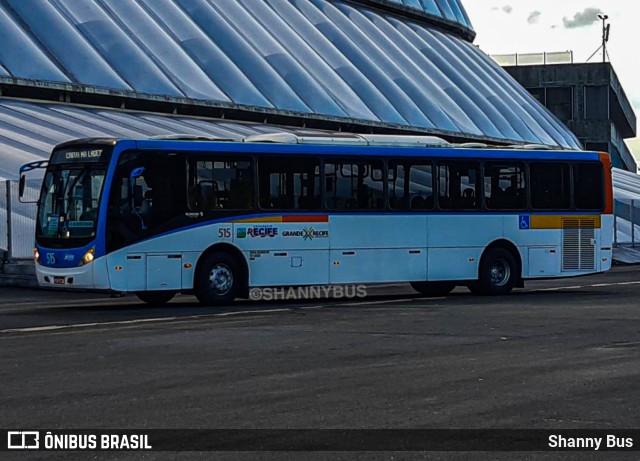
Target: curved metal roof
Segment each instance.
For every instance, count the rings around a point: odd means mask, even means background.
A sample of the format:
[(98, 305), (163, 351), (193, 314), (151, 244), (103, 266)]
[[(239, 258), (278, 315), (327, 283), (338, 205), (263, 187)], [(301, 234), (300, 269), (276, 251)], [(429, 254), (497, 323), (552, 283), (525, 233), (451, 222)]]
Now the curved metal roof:
[(460, 0), (368, 0), (369, 3), (390, 4), (395, 4), (407, 10), (414, 10), (427, 15), (443, 19), (451, 22), (456, 23), (465, 28), (473, 31), (471, 22)]
[(17, 179), (20, 165), (33, 161), (49, 158), (53, 147), (63, 142), (79, 138), (92, 137), (117, 137), (144, 138), (155, 136), (168, 136), (177, 134), (204, 135), (212, 138), (241, 139), (249, 136), (275, 132), (312, 133), (312, 130), (298, 130), (274, 125), (199, 118), (80, 106), (57, 103), (37, 103), (0, 97), (0, 179)]
[[(91, 92), (98, 88), (134, 95), (157, 95), (188, 104), (198, 100), (228, 108), (317, 118), (477, 139), (537, 143), (579, 149), (577, 138), (487, 56), (466, 40), (423, 23), (343, 0), (116, 0), (4, 0), (0, 5), (0, 80), (9, 83), (24, 79), (67, 84), (79, 91)], [(445, 7), (459, 5), (456, 0), (402, 0), (403, 4), (421, 5), (426, 11), (437, 5), (446, 18)]]

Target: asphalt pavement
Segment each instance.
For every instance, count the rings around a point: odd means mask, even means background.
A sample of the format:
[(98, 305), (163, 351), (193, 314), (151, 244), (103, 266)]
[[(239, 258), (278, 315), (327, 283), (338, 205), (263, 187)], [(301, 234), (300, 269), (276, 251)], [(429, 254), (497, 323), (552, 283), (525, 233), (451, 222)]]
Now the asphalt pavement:
[[(640, 267), (619, 267), (604, 275), (533, 283), (505, 297), (477, 297), (460, 287), (447, 297), (428, 298), (417, 295), (405, 284), (370, 288), (367, 298), (261, 302), (243, 301), (224, 308), (201, 308), (191, 296), (178, 297), (166, 307), (145, 306), (133, 297), (113, 298), (104, 295), (0, 288), (0, 427), (78, 428), (303, 429), (437, 428), (616, 429), (639, 427), (640, 393)], [(376, 455), (382, 459), (410, 459), (418, 454)], [(459, 458), (464, 454), (440, 453), (436, 459)], [(539, 459), (533, 453), (525, 459)]]

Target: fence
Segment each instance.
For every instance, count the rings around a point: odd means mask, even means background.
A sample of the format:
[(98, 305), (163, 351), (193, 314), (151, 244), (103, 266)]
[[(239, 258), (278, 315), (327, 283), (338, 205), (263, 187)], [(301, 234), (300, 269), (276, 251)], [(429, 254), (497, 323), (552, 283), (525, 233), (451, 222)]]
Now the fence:
[[(36, 203), (23, 203), (18, 200), (19, 190), (18, 181), (6, 180), (0, 182), (0, 251), (4, 252), (6, 260), (11, 261), (17, 259), (29, 259), (33, 257), (36, 211)], [(25, 189), (25, 201), (35, 202), (39, 194), (41, 179), (28, 180)]]
[(565, 51), (561, 52), (551, 52), (529, 53), (524, 53), (500, 54), (490, 55), (491, 58), (501, 66), (515, 66), (538, 65), (565, 64), (572, 64), (574, 61), (572, 51)]
[(640, 243), (640, 200), (626, 199), (615, 199), (615, 206), (614, 235), (614, 246), (630, 246), (634, 247)]

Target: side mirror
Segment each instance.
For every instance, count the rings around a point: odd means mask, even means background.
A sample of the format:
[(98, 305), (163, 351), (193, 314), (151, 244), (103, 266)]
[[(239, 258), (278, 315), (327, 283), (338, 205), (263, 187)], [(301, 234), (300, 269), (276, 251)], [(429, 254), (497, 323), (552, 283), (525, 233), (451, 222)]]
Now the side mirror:
[(144, 219), (140, 214), (136, 208), (135, 199), (134, 189), (135, 185), (135, 179), (143, 175), (145, 171), (145, 167), (137, 167), (132, 170), (129, 177), (130, 197), (130, 203), (131, 211), (140, 219), (142, 231), (147, 229)]
[(19, 201), (22, 203), (37, 203), (37, 200), (29, 201), (23, 200), (24, 195), (26, 187), (26, 177), (25, 173), (35, 170), (39, 169), (43, 169), (47, 168), (48, 164), (48, 160), (42, 160), (40, 161), (32, 162), (21, 166), (19, 170), (20, 175), (19, 184)]
[(145, 171), (145, 167), (138, 167), (134, 169), (133, 169), (130, 174), (130, 179), (132, 180), (137, 178), (143, 175)]
[(20, 176), (19, 183), (19, 199), (23, 199), (26, 183), (26, 177), (24, 174)]

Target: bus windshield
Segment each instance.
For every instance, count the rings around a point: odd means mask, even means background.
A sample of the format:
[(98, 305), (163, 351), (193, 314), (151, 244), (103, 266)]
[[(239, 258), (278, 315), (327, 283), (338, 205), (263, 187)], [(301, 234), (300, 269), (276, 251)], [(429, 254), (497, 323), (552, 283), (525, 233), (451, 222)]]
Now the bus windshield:
[(85, 239), (95, 237), (100, 199), (106, 172), (105, 167), (101, 165), (57, 165), (50, 168), (44, 177), (42, 192), (40, 197), (36, 237), (51, 239)]

